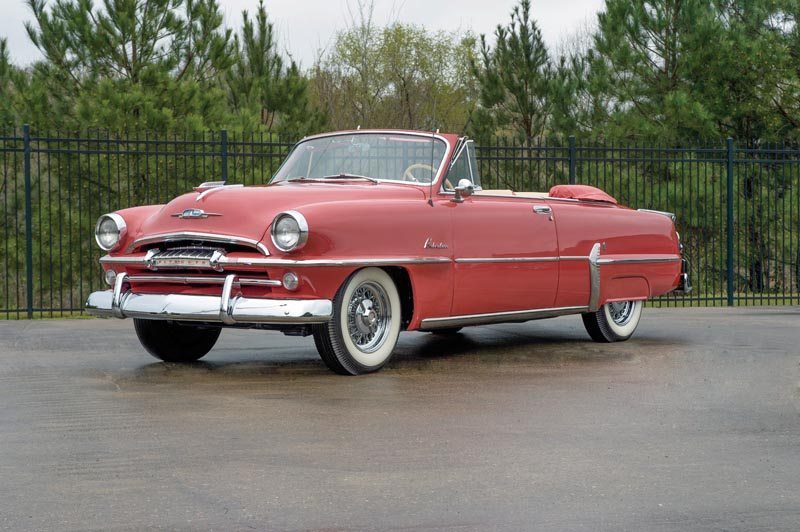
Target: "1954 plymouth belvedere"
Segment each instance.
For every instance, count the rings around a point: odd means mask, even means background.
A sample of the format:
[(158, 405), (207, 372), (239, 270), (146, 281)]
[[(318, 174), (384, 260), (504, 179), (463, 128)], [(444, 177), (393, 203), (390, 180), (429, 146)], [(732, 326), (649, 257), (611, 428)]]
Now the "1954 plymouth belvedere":
[(627, 340), (637, 327), (645, 299), (671, 292), (691, 289), (672, 214), (624, 208), (603, 191), (587, 186), (555, 186), (547, 194), (482, 189), (473, 142), (457, 135), (404, 131), (357, 131), (315, 135), (299, 142), (267, 186), (247, 186), (206, 183), (164, 205), (142, 206), (103, 215), (96, 225), (96, 243), (108, 253), (100, 261), (111, 289), (90, 294), (86, 312), (101, 317), (133, 318), (135, 330), (144, 348), (157, 358), (171, 362), (193, 362), (212, 350), (223, 326), (277, 330), (289, 335), (313, 335), (320, 357), (331, 370), (343, 374), (359, 374), (378, 370), (389, 361), (401, 330), (451, 334), (466, 326), (580, 314), (590, 337), (599, 342)]

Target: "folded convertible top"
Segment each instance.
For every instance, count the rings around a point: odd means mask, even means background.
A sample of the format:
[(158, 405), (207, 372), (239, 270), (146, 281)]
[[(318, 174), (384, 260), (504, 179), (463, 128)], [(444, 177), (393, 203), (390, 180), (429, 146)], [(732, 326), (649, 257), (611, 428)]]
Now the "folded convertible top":
[(558, 198), (584, 200), (605, 202), (617, 205), (617, 200), (598, 188), (586, 185), (556, 185), (549, 190), (549, 197)]

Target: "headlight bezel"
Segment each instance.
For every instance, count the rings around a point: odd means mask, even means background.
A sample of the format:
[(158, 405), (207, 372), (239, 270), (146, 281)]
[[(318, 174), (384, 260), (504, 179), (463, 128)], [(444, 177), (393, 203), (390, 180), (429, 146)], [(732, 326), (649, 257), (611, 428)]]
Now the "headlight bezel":
[[(274, 246), (279, 250), (286, 253), (296, 251), (304, 247), (308, 239), (309, 227), (306, 219), (301, 213), (291, 210), (278, 213), (273, 220), (270, 229), (271, 240)], [(286, 217), (291, 218), (297, 225), (297, 234), (298, 232), (297, 242), (291, 246), (285, 246), (279, 243), (276, 234), (279, 222)]]
[[(95, 227), (95, 241), (102, 250), (107, 251), (112, 251), (118, 248), (125, 237), (127, 232), (127, 225), (124, 219), (119, 215), (115, 213), (107, 213), (99, 217)], [(112, 246), (105, 246), (100, 240), (99, 233), (101, 225), (106, 219), (110, 219), (115, 223), (117, 230), (117, 239)]]

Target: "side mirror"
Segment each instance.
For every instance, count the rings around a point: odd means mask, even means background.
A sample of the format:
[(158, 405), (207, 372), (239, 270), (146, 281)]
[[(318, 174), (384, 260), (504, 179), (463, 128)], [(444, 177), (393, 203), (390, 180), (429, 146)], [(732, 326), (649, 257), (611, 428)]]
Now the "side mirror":
[(456, 203), (461, 203), (465, 200), (463, 199), (469, 197), (474, 194), (474, 187), (471, 181), (467, 179), (461, 179), (458, 183), (454, 190), (455, 195), (452, 201)]

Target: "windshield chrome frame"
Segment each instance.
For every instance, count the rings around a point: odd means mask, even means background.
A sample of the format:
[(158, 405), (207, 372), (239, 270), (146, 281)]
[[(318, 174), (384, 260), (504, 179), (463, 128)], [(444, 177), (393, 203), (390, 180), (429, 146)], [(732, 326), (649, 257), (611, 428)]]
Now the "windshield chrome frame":
[[(436, 187), (438, 182), (441, 188), (441, 181), (449, 169), (449, 161), (448, 156), (451, 152), (451, 145), (447, 138), (437, 133), (430, 133), (414, 131), (392, 130), (356, 130), (352, 131), (342, 131), (319, 134), (306, 137), (297, 142), (281, 165), (270, 180), (268, 184), (273, 184), (275, 175), (277, 175), (297, 148), (302, 144), (308, 141), (324, 138), (342, 136), (377, 134), (395, 135), (402, 136), (412, 136), (424, 138), (441, 140), (445, 145), (445, 152), (441, 159), (437, 173), (432, 182), (428, 183), (413, 182), (402, 180), (372, 178), (379, 182), (393, 183), (427, 188)], [(306, 180), (304, 182), (325, 182), (329, 180), (315, 178)], [(285, 179), (276, 183), (290, 182), (295, 181), (302, 182), (305, 180), (297, 179)], [(330, 180), (332, 183), (336, 180)]]
[[(474, 150), (474, 140), (464, 136), (459, 138), (456, 147), (458, 149), (454, 152), (447, 165), (447, 169), (448, 173), (458, 158), (468, 149), (467, 147), (471, 142)], [(474, 179), (474, 169), (472, 168), (472, 164), (469, 157), (467, 157), (467, 163), (470, 170), (471, 180), (473, 183), (474, 190), (479, 191), (483, 190), (482, 185), (475, 186)], [(443, 179), (439, 188), (439, 194), (454, 195), (456, 190), (449, 190), (445, 188)]]

